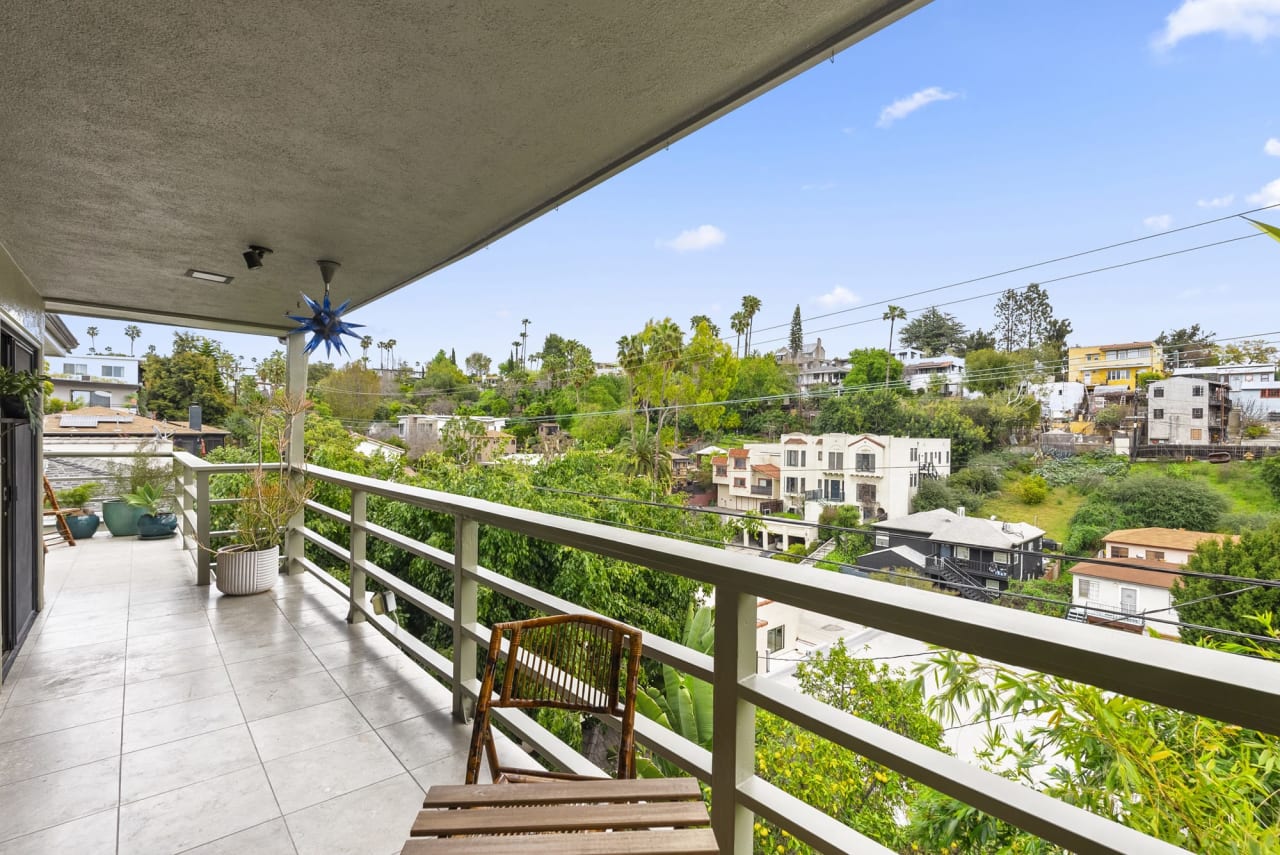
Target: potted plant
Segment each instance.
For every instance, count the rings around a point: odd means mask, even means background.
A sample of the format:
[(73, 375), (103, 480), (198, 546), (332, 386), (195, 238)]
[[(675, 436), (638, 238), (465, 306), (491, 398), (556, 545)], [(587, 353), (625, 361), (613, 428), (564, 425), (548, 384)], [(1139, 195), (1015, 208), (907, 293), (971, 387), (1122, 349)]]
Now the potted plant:
[(38, 418), (41, 410), (42, 397), (49, 378), (43, 374), (32, 371), (12, 370), (0, 366), (0, 414), (5, 418), (26, 421)]
[(77, 541), (93, 537), (101, 522), (100, 517), (87, 506), (100, 485), (96, 483), (87, 483), (59, 491), (57, 495), (58, 501), (63, 510), (63, 516), (72, 535)]
[(258, 467), (250, 472), (234, 506), (235, 543), (215, 551), (215, 581), (219, 592), (230, 595), (250, 595), (264, 592), (272, 588), (279, 574), (280, 550), (289, 521), (304, 510), (310, 489), (305, 481), (282, 464), (277, 470), (265, 465), (267, 445), (271, 445), (278, 460), (287, 460), (292, 426), (311, 404), (303, 398), (290, 399), (281, 392), (256, 406)]
[(138, 490), (123, 496), (124, 500), (129, 506), (141, 509), (141, 513), (137, 519), (137, 531), (140, 539), (157, 539), (170, 537), (175, 534), (177, 523), (176, 514), (166, 510), (163, 488), (153, 484), (143, 484)]
[(161, 495), (173, 477), (171, 462), (152, 453), (153, 448), (141, 447), (132, 454), (129, 464), (112, 464), (110, 468), (114, 498), (104, 500), (102, 504), (102, 517), (111, 535), (117, 537), (138, 535), (137, 520), (146, 510), (141, 506), (128, 503), (125, 497), (140, 490), (145, 486), (154, 486)]

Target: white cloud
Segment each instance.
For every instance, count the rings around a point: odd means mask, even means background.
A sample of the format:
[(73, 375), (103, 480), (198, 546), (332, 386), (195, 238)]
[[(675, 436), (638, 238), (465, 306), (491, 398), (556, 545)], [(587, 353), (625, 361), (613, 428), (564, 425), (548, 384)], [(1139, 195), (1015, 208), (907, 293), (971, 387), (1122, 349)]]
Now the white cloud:
[(933, 102), (950, 100), (958, 97), (958, 93), (947, 91), (935, 86), (918, 91), (909, 96), (902, 98), (883, 108), (877, 122), (877, 127), (884, 128)]
[(1224, 196), (1207, 199), (1202, 199), (1197, 201), (1197, 206), (1203, 208), (1221, 208), (1230, 205), (1234, 200), (1234, 194), (1228, 194)]
[(1250, 203), (1260, 206), (1267, 206), (1280, 204), (1280, 179), (1276, 179), (1264, 186), (1258, 193), (1252, 194), (1247, 198)]
[(834, 308), (840, 306), (853, 305), (861, 299), (843, 286), (837, 286), (829, 292), (821, 295), (815, 298), (815, 302), (826, 308)]
[(1271, 156), (1280, 157), (1280, 138), (1269, 138), (1264, 145), (1264, 153)]
[(1171, 215), (1165, 214), (1147, 217), (1143, 220), (1143, 224), (1148, 228), (1154, 231), (1162, 231), (1166, 230), (1172, 225), (1173, 219)]
[(1167, 16), (1165, 29), (1155, 40), (1156, 48), (1170, 49), (1183, 39), (1210, 33), (1220, 33), (1229, 37), (1245, 38), (1260, 42), (1270, 37), (1280, 35), (1280, 0), (1184, 0), (1181, 6)]
[(723, 244), (727, 237), (726, 232), (713, 225), (706, 224), (683, 231), (673, 239), (665, 241), (658, 241), (658, 246), (672, 249), (678, 252), (698, 251), (714, 247)]

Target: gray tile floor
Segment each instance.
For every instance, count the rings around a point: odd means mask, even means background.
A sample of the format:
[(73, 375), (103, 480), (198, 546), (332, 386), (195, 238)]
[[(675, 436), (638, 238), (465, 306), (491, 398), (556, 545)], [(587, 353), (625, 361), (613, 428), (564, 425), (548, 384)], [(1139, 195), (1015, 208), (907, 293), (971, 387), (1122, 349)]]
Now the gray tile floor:
[(427, 786), (462, 782), (470, 729), (451, 720), (449, 694), (368, 625), (347, 625), (343, 599), (309, 576), (282, 577), (271, 593), (234, 599), (194, 585), (194, 572), (176, 542), (110, 538), (104, 534), (74, 547), (53, 547), (47, 558), (47, 603), (0, 693), (0, 855), (51, 853), (253, 853), (257, 854), (398, 853)]

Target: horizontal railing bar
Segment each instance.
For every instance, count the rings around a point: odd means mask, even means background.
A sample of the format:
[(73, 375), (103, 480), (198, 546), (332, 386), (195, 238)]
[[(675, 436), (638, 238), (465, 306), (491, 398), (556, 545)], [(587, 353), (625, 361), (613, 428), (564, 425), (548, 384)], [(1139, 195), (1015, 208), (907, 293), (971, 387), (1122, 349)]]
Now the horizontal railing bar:
[(738, 795), (744, 806), (761, 816), (787, 830), (789, 834), (825, 853), (838, 853), (842, 855), (894, 855), (893, 851), (884, 847), (834, 818), (762, 779), (754, 775), (738, 785)]
[(452, 675), (452, 661), (420, 640), (406, 633), (399, 625), (383, 616), (375, 614), (367, 603), (356, 603), (355, 607), (366, 616), (366, 621), (373, 624), (376, 630), (427, 671), (449, 683)]
[[(675, 732), (642, 715), (636, 713), (634, 731), (637, 743), (653, 751), (691, 776), (710, 784), (712, 757), (711, 752)], [(599, 719), (613, 729), (620, 730), (622, 722), (611, 716), (604, 716)]]
[(308, 499), (305, 503), (306, 509), (314, 511), (328, 518), (343, 524), (350, 524), (351, 518), (349, 514), (343, 512), (320, 503), (314, 500)]
[(453, 619), (452, 607), (428, 594), (370, 561), (364, 560), (357, 563), (357, 567), (365, 573), (368, 577), (384, 587), (392, 591), (400, 598), (439, 621), (450, 624)]
[(388, 528), (367, 521), (361, 528), (367, 533), (404, 551), (428, 561), (443, 569), (452, 570), (453, 554), (426, 544)]
[(351, 558), (349, 550), (330, 540), (309, 528), (304, 527), (299, 530), (305, 540), (319, 547), (333, 556), (345, 562), (349, 562)]
[[(132, 458), (137, 454), (137, 450), (113, 450), (101, 449), (97, 450), (90, 448), (79, 449), (63, 444), (70, 438), (64, 437), (59, 437), (59, 446), (54, 452), (43, 455), (47, 459), (70, 458)], [(96, 442), (112, 442), (110, 435), (100, 435), (98, 436), (85, 436), (81, 441), (86, 445)], [(180, 452), (167, 452), (155, 451), (144, 456), (151, 457), (177, 460)]]
[(1127, 827), (940, 752), (763, 677), (754, 674), (740, 681), (740, 690), (743, 700), (776, 714), (809, 731), (987, 813), (1081, 855), (1122, 855), (1139, 851), (1153, 855), (1186, 854), (1184, 849), (1159, 841)]
[(239, 497), (224, 497), (222, 498), (211, 498), (207, 501), (210, 506), (239, 504), (243, 500)]
[[(512, 708), (491, 707), (491, 715), (531, 746), (537, 752), (557, 766), (574, 774), (604, 777), (605, 773), (521, 710)], [(480, 684), (477, 679), (464, 684), (464, 690), (473, 700), (478, 696)]]
[(226, 529), (222, 530), (209, 531), (209, 535), (211, 539), (217, 537), (227, 537), (239, 534), (239, 529)]
[(436, 491), (309, 466), (305, 470), (317, 479), (443, 513), (455, 514), (524, 535), (713, 584), (729, 584), (753, 594), (825, 615), (1036, 671), (1053, 674), (1170, 707), (1272, 733), (1280, 732), (1280, 685), (1274, 663), (1125, 633), (1111, 633), (1057, 619), (796, 565), (779, 575), (776, 562), (692, 543)]
[(348, 591), (347, 586), (322, 568), (312, 560), (300, 555), (297, 560), (300, 565), (314, 576), (346, 599)]
[[(485, 568), (466, 572), (489, 589), (548, 614), (589, 614), (596, 617), (612, 618), (596, 613), (570, 601), (555, 597), (536, 588)], [(711, 657), (651, 633), (645, 633), (642, 639), (645, 656), (710, 683), (713, 677), (713, 661)], [(487, 638), (480, 640), (487, 644)]]

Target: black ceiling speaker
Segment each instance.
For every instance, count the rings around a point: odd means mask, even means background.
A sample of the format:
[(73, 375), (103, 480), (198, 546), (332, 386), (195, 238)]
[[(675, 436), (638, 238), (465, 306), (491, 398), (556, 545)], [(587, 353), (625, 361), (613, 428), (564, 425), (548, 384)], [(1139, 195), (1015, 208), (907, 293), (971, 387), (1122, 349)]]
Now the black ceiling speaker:
[(246, 265), (249, 270), (256, 270), (263, 267), (263, 260), (264, 256), (272, 253), (271, 249), (266, 247), (255, 245), (250, 245), (248, 249), (243, 255)]

